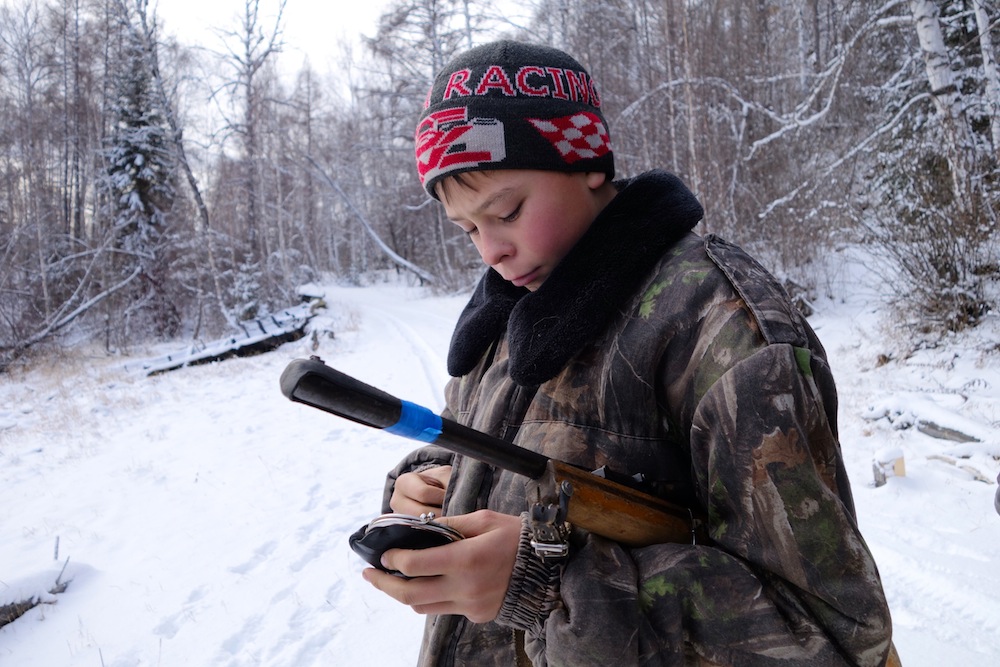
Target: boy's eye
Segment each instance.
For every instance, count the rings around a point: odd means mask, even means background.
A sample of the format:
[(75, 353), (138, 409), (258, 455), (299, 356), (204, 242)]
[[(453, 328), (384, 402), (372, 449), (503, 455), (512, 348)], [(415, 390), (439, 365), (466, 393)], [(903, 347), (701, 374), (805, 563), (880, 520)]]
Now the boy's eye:
[(507, 215), (500, 218), (504, 223), (513, 222), (517, 218), (521, 210), (521, 205), (519, 204), (512, 212)]

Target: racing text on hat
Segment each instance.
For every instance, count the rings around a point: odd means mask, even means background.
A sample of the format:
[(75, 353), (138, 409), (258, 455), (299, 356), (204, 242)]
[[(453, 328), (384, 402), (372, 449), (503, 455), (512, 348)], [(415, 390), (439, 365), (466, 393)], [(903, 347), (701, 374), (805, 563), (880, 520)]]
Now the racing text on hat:
[[(585, 71), (576, 71), (564, 68), (529, 65), (520, 67), (512, 78), (500, 65), (489, 65), (478, 82), (471, 81), (472, 69), (460, 69), (451, 74), (442, 94), (441, 101), (445, 101), (458, 97), (486, 96), (496, 91), (507, 97), (549, 97), (555, 99), (573, 101), (600, 107), (601, 101), (595, 84)], [(435, 101), (428, 98), (426, 107)]]

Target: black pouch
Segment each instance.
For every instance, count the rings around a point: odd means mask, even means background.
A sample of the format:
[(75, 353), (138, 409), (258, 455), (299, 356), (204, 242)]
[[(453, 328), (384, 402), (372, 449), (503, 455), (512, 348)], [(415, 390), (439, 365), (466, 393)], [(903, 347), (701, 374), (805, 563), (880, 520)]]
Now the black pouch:
[(464, 538), (459, 532), (445, 525), (433, 521), (434, 514), (426, 514), (419, 517), (401, 514), (390, 513), (378, 517), (352, 534), (349, 539), (350, 547), (367, 562), (377, 569), (405, 578), (400, 572), (385, 568), (380, 562), (382, 554), (387, 550), (396, 548), (409, 549), (423, 549), (444, 545)]

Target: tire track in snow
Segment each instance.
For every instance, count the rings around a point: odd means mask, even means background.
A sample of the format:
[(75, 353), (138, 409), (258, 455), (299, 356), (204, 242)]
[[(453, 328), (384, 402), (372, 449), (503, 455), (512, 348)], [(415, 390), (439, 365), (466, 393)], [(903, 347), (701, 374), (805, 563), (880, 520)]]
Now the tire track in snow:
[[(997, 582), (984, 582), (978, 563), (966, 577), (966, 568), (953, 556), (942, 562), (935, 562), (931, 559), (914, 557), (901, 550), (883, 550), (876, 554), (881, 570), (893, 572), (891, 580), (887, 580), (887, 593), (897, 635), (915, 633), (923, 639), (933, 636), (940, 642), (967, 653), (968, 662), (956, 654), (954, 664), (978, 664), (975, 659), (987, 656), (993, 651), (995, 638), (1000, 635), (1000, 604), (996, 597)], [(965, 579), (968, 585), (944, 588), (940, 583), (944, 580), (953, 581)], [(905, 654), (903, 664), (908, 663)]]
[(994, 530), (964, 516), (955, 516), (953, 524), (929, 530), (921, 518), (932, 515), (935, 500), (917, 495), (921, 486), (916, 478), (895, 479), (888, 488), (911, 499), (904, 513), (882, 516), (870, 512), (866, 517), (866, 532), (880, 571), (894, 622), (894, 636), (904, 664), (921, 664), (922, 647), (951, 646), (952, 657), (948, 664), (989, 665), (987, 657), (995, 651), (995, 638), (1000, 635), (1000, 602), (995, 594), (1000, 587), (1000, 576), (988, 555), (967, 546), (969, 537), (982, 530)]
[(431, 312), (422, 307), (420, 298), (412, 299), (406, 292), (392, 293), (353, 289), (331, 291), (327, 301), (342, 303), (354, 311), (360, 321), (360, 327), (362, 334), (366, 329), (378, 331), (378, 339), (383, 340), (387, 335), (400, 341), (399, 345), (386, 349), (385, 354), (404, 359), (415, 358), (420, 365), (424, 382), (436, 406), (443, 406), (444, 387), (449, 379), (444, 358), (449, 341), (441, 338), (441, 331), (450, 332), (454, 326), (455, 319)]
[(445, 371), (445, 362), (433, 347), (411, 326), (403, 319), (384, 309), (374, 307), (367, 311), (366, 315), (392, 328), (405, 343), (419, 362), (431, 394), (439, 403), (443, 401), (444, 387), (447, 381)]

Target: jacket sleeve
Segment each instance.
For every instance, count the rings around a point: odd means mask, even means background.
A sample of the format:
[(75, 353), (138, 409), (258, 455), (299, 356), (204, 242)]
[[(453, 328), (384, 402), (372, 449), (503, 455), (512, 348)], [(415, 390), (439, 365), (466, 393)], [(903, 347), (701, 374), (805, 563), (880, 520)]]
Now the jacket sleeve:
[(850, 498), (840, 497), (845, 484), (838, 443), (826, 413), (814, 372), (828, 372), (824, 361), (810, 359), (809, 351), (786, 344), (770, 344), (735, 364), (706, 390), (694, 409), (689, 438), (695, 492), (709, 516), (710, 545), (663, 544), (632, 550), (597, 536), (575, 534), (572, 552), (560, 577), (540, 573), (529, 549), (521, 549), (505, 607), (508, 613), (498, 621), (526, 630), (530, 639), (526, 649), (537, 665), (858, 665), (874, 667), (884, 664), (890, 641), (889, 614), (875, 564), (857, 528)]
[(382, 513), (392, 512), (389, 503), (391, 499), (396, 479), (401, 475), (411, 472), (419, 472), (431, 468), (443, 465), (452, 465), (454, 454), (448, 450), (434, 445), (427, 445), (413, 451), (391, 470), (387, 475), (383, 493), (382, 508)]

